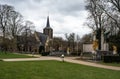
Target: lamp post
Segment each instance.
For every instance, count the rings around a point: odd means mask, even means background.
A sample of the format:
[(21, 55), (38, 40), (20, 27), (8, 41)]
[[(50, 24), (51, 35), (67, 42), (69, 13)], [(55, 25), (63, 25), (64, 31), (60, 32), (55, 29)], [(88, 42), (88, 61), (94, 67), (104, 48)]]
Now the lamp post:
[(101, 49), (103, 52), (104, 48), (104, 32), (102, 28), (101, 33)]

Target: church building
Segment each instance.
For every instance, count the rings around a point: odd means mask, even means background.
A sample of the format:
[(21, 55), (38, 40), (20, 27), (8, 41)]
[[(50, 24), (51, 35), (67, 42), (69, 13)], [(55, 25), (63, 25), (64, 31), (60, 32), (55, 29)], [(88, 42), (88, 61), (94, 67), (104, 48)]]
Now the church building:
[(53, 30), (50, 26), (49, 17), (48, 15), (47, 20), (46, 26), (43, 30), (43, 33), (39, 32), (35, 32), (35, 37), (36, 39), (39, 43), (38, 48), (39, 46), (39, 51), (38, 49), (39, 53), (44, 52), (50, 52), (52, 49), (51, 50), (52, 46), (51, 48), (52, 44), (51, 42), (53, 38)]
[(41, 32), (36, 31), (32, 34), (30, 36), (20, 35), (22, 36), (17, 36), (17, 46), (19, 51), (23, 52), (27, 52), (31, 53), (29, 52), (40, 53), (48, 52), (52, 51), (52, 46), (53, 34), (53, 30), (50, 26), (49, 17), (48, 15), (47, 20), (46, 26), (43, 30), (43, 33)]

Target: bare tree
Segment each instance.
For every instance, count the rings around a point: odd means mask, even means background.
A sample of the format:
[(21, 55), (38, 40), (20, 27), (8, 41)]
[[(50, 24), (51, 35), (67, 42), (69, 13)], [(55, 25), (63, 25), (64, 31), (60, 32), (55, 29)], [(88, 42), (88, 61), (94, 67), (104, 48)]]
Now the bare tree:
[(55, 51), (58, 51), (61, 46), (62, 49), (63, 43), (63, 39), (60, 37), (54, 37), (53, 40), (53, 49), (54, 47)]
[(10, 14), (10, 17), (8, 19), (8, 24), (7, 31), (8, 29), (7, 34), (8, 35), (12, 42), (11, 49), (14, 51), (18, 50), (17, 49), (17, 35), (18, 37), (25, 28), (25, 26), (23, 26), (23, 18), (21, 14), (15, 11), (12, 11), (8, 14)]
[(80, 41), (81, 39), (79, 35), (77, 33), (76, 37), (76, 41), (75, 39), (76, 45), (76, 50), (78, 56), (80, 52), (81, 53), (80, 45)]
[(111, 22), (115, 24), (114, 27), (118, 27), (115, 29), (119, 28), (120, 30), (120, 18), (119, 20), (120, 16), (120, 0), (100, 0), (102, 3), (102, 1), (105, 2), (101, 5), (98, 6), (106, 13), (106, 14), (110, 19), (111, 17)]
[(68, 42), (68, 47), (70, 47), (72, 53), (73, 51), (74, 53), (75, 45), (75, 33), (71, 33), (68, 35), (69, 34), (65, 34), (65, 36)]
[(98, 40), (99, 42), (99, 49), (101, 49), (101, 34), (103, 33), (101, 33), (105, 28), (105, 21), (107, 18), (104, 12), (100, 7), (99, 5), (100, 5), (103, 3), (99, 1), (101, 0), (86, 0), (87, 3), (86, 8), (88, 11), (89, 12), (88, 21), (87, 25), (95, 31), (97, 32), (97, 39), (100, 39)]
[(87, 34), (82, 37), (80, 41), (83, 43), (92, 43), (92, 38), (91, 33), (89, 34)]
[(116, 8), (114, 9), (120, 13), (120, 0), (108, 0), (109, 2), (113, 4), (113, 8)]
[(22, 31), (25, 27), (23, 25), (23, 18), (21, 14), (15, 11), (11, 11), (13, 12), (10, 12), (10, 17), (8, 19), (8, 26), (9, 24), (8, 29), (8, 34), (13, 38), (15, 38), (15, 36), (20, 35)]
[(15, 9), (11, 6), (7, 5), (0, 5), (0, 29), (2, 33), (4, 39), (6, 37), (6, 33), (8, 25), (8, 19), (10, 16), (10, 12), (14, 10)]
[(103, 38), (103, 34), (104, 36), (109, 35), (110, 37), (110, 33), (112, 35), (118, 35), (119, 32), (120, 34), (120, 0), (86, 0), (87, 6), (86, 4), (86, 8), (89, 12), (89, 14), (88, 19), (86, 23), (88, 26), (89, 27), (95, 31), (96, 29), (97, 33), (97, 39), (100, 39), (98, 40), (99, 44), (99, 49), (101, 49), (101, 45), (103, 45), (100, 43), (103, 43), (103, 39), (102, 41), (100, 40), (105, 38)]
[(10, 44), (7, 44), (8, 40), (7, 41), (8, 35), (7, 36), (8, 27), (8, 19), (10, 16), (10, 12), (15, 10), (14, 9), (12, 6), (6, 5), (0, 5), (0, 30), (2, 34), (3, 38), (2, 43), (2, 48), (5, 52), (8, 48), (8, 45)]
[(25, 51), (29, 51), (29, 45), (31, 40), (30, 37), (31, 37), (33, 30), (34, 32), (34, 26), (35, 28), (34, 24), (30, 21), (25, 21), (25, 28), (22, 34), (22, 35), (24, 38), (24, 47)]

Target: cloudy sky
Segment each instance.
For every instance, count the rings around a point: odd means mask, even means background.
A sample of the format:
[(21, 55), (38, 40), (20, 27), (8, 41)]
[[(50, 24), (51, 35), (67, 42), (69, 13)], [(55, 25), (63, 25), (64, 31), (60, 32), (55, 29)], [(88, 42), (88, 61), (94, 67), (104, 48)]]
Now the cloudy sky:
[(48, 14), (50, 18), (50, 25), (53, 29), (54, 33), (54, 36), (59, 36), (64, 38), (64, 34), (67, 33), (75, 33), (79, 35), (81, 37), (85, 34), (92, 32), (90, 31), (92, 30), (88, 28), (88, 27), (84, 25), (84, 21), (85, 22), (88, 15), (87, 11), (85, 9), (85, 0), (0, 0), (0, 4), (8, 4), (15, 7), (15, 10), (21, 13), (23, 16), (25, 20), (29, 20), (33, 22), (35, 26), (36, 31), (43, 32), (43, 29), (46, 25), (46, 21)]

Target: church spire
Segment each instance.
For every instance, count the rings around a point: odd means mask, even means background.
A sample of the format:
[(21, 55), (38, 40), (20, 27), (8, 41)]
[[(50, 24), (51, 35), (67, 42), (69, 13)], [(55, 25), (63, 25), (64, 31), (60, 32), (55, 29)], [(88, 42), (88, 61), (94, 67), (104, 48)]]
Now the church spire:
[(47, 22), (46, 27), (50, 27), (49, 16), (47, 16)]
[(43, 30), (43, 32), (44, 34), (49, 36), (50, 39), (54, 38), (53, 37), (53, 29), (50, 27), (49, 16), (47, 16), (47, 21), (46, 26)]

